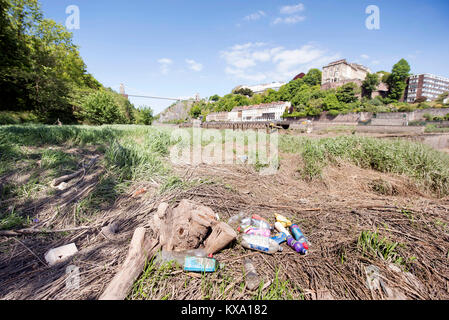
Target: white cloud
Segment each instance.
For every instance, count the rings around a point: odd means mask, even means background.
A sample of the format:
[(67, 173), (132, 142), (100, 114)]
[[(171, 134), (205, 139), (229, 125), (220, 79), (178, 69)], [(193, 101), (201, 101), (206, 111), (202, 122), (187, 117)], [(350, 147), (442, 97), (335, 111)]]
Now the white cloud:
[(158, 63), (162, 64), (166, 64), (169, 65), (173, 63), (173, 62), (171, 59), (167, 58), (161, 58), (163, 59), (159, 59), (158, 62)]
[(220, 53), (226, 64), (225, 73), (235, 78), (256, 82), (265, 81), (288, 81), (293, 76), (301, 72), (306, 72), (311, 68), (319, 68), (332, 61), (339, 59), (340, 55), (328, 55), (326, 51), (309, 44), (298, 48), (289, 49), (279, 46), (272, 46), (262, 43), (249, 43), (241, 45), (236, 45)]
[(170, 69), (169, 66), (173, 64), (173, 61), (171, 59), (167, 58), (162, 58), (157, 61), (160, 65), (160, 70), (163, 75), (169, 74), (168, 73)]
[(185, 59), (186, 63), (188, 64), (190, 69), (197, 72), (202, 71), (203, 67), (203, 65), (202, 64), (195, 61), (191, 59)]
[(363, 53), (360, 57), (363, 59), (369, 59), (370, 57), (368, 55), (364, 54)]
[(263, 17), (266, 16), (266, 13), (263, 11), (260, 10), (256, 12), (249, 15), (245, 17), (244, 16), (244, 20), (249, 21), (253, 21), (258, 20)]
[(280, 9), (280, 13), (283, 14), (288, 14), (290, 15), (295, 13), (304, 11), (305, 9), (305, 8), (304, 4), (300, 3), (296, 4), (298, 5), (284, 6)]
[(296, 24), (296, 23), (304, 21), (306, 18), (305, 16), (300, 16), (294, 15), (296, 16), (291, 16), (283, 18), (279, 17), (274, 20), (273, 23), (274, 25), (281, 24)]

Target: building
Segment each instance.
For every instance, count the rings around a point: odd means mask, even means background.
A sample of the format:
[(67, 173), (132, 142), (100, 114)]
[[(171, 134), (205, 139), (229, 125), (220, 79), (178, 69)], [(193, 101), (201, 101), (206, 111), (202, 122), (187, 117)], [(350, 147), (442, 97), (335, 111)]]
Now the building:
[(303, 79), (306, 75), (306, 74), (302, 72), (300, 73), (293, 78), (293, 82), (294, 80)]
[(322, 76), (322, 89), (325, 90), (339, 87), (347, 83), (352, 82), (356, 83), (360, 86), (365, 79), (367, 74), (371, 73), (370, 69), (359, 64), (353, 63), (348, 63), (345, 58), (331, 63), (323, 67)]
[(225, 122), (229, 121), (229, 113), (227, 112), (218, 112), (214, 113), (209, 113), (211, 114), (207, 115), (206, 120), (208, 122)]
[(420, 98), (425, 98), (429, 101), (433, 101), (440, 95), (445, 92), (449, 92), (449, 79), (447, 78), (434, 75), (430, 74), (421, 74), (417, 75), (410, 76), (408, 83), (408, 87), (406, 91), (405, 101), (409, 103), (413, 103)]
[(269, 89), (272, 89), (276, 91), (280, 91), (279, 90), (282, 86), (286, 84), (285, 82), (272, 82), (272, 83), (256, 85), (252, 86), (247, 86), (245, 85), (236, 87), (233, 91), (235, 91), (240, 89), (244, 89), (246, 88), (250, 89), (253, 93), (258, 94), (259, 94), (263, 93)]
[(263, 104), (257, 105), (236, 107), (229, 113), (228, 117), (229, 121), (236, 122), (269, 121), (278, 121), (282, 120), (282, 116), (286, 110), (286, 109), (291, 107), (291, 102), (274, 102), (272, 103)]

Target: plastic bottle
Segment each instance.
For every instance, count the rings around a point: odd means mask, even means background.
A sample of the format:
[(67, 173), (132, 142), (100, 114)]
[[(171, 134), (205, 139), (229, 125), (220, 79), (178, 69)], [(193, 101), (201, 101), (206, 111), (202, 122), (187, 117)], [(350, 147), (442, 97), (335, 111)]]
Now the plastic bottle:
[(292, 236), (288, 236), (287, 239), (287, 244), (297, 252), (301, 254), (301, 255), (305, 255), (308, 253), (308, 249), (306, 249), (303, 244), (303, 243), (300, 242), (295, 240), (294, 239)]
[(260, 283), (260, 279), (258, 274), (251, 260), (247, 258), (246, 258), (244, 262), (245, 270), (246, 273), (245, 278), (246, 285), (248, 289), (252, 291), (259, 287)]
[(242, 220), (248, 216), (245, 212), (241, 212), (238, 214), (233, 216), (228, 220), (228, 224), (234, 227), (235, 227), (240, 224)]
[(251, 219), (251, 225), (257, 228), (264, 229), (272, 229), (272, 226), (268, 223), (266, 219), (263, 218), (256, 214), (254, 214)]
[(244, 228), (252, 226), (252, 219), (249, 217), (244, 217), (246, 218), (241, 219), (240, 223), (240, 227), (243, 228)]
[(290, 227), (290, 229), (292, 234), (295, 240), (302, 243), (305, 249), (308, 250), (309, 248), (308, 240), (306, 238), (300, 229), (298, 225), (295, 224)]
[(290, 232), (283, 226), (281, 222), (276, 222), (275, 225), (275, 229), (282, 233), (283, 233), (287, 236), (291, 236)]
[(306, 255), (308, 251), (301, 242), (297, 241), (291, 236), (287, 237), (287, 244), (297, 252), (303, 255)]
[(280, 222), (283, 226), (287, 228), (291, 226), (292, 224), (292, 222), (285, 217), (279, 214), (275, 214), (275, 215), (277, 222)]
[(269, 229), (263, 229), (257, 228), (250, 226), (248, 226), (244, 228), (240, 227), (238, 229), (239, 232), (247, 234), (257, 235), (265, 237), (270, 237), (271, 235), (271, 230)]
[(282, 247), (275, 241), (267, 237), (265, 237), (254, 235), (250, 235), (244, 234), (242, 237), (242, 241), (241, 243), (244, 248), (250, 249), (266, 253), (271, 254), (275, 253), (279, 251), (282, 251)]
[(206, 250), (204, 249), (193, 249), (195, 250), (177, 251), (167, 251), (163, 250), (157, 254), (155, 258), (155, 262), (160, 264), (172, 261), (176, 261), (179, 265), (184, 266), (186, 257), (196, 257), (205, 258), (208, 256)]

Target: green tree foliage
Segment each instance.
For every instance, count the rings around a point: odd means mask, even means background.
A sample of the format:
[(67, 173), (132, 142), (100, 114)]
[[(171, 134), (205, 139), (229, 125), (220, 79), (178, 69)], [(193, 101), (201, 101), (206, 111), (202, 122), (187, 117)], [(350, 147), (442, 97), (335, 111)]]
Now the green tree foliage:
[(337, 112), (343, 110), (342, 105), (338, 98), (336, 94), (330, 93), (332, 94), (328, 94), (323, 100), (323, 106), (324, 110), (328, 111), (332, 111)]
[(217, 102), (220, 98), (220, 96), (216, 94), (210, 97), (210, 101)]
[(368, 73), (365, 79), (362, 84), (362, 96), (365, 97), (371, 98), (373, 93), (377, 88), (380, 83), (379, 77), (378, 74), (372, 74)]
[(83, 107), (83, 113), (85, 120), (89, 123), (94, 125), (113, 124), (121, 124), (130, 122), (126, 119), (126, 115), (121, 112), (119, 104), (115, 98), (114, 94), (110, 92), (106, 91), (98, 91), (93, 93), (84, 100)]
[(246, 96), (251, 97), (255, 94), (254, 93), (251, 89), (247, 88), (241, 88), (237, 90), (234, 90), (234, 94), (242, 95)]
[(202, 111), (201, 105), (197, 103), (192, 106), (189, 112), (189, 114), (192, 118), (196, 119), (197, 118), (201, 115)]
[(358, 100), (359, 99), (355, 96), (360, 92), (360, 90), (356, 83), (350, 82), (338, 88), (336, 94), (338, 101), (345, 104), (352, 103)]
[(52, 20), (44, 19), (38, 0), (0, 0), (0, 91), (2, 95), (0, 102), (0, 110), (21, 111), (32, 111), (38, 116), (41, 122), (52, 123), (59, 119), (65, 123), (76, 121), (77, 114), (81, 114), (80, 106), (83, 93), (87, 94), (102, 87), (100, 83), (87, 73), (85, 65), (79, 54), (77, 46), (73, 44), (72, 33), (68, 32), (63, 25), (59, 24)]
[(395, 101), (399, 101), (403, 96), (405, 89), (407, 85), (406, 82), (410, 74), (411, 69), (409, 63), (405, 59), (401, 59), (399, 62), (394, 65), (391, 73), (388, 78), (387, 83), (389, 86), (389, 91), (388, 98), (389, 98)]
[(138, 124), (145, 125), (151, 125), (154, 119), (153, 115), (153, 111), (150, 107), (144, 106), (142, 107), (140, 107), (137, 111), (136, 123)]
[(310, 69), (308, 73), (306, 75), (302, 80), (307, 84), (310, 86), (312, 86), (321, 85), (322, 77), (322, 72), (318, 69)]

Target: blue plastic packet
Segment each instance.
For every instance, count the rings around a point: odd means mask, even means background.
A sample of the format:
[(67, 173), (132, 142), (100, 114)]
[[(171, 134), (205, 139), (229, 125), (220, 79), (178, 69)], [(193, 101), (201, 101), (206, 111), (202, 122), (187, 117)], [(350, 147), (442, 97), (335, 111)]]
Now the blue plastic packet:
[(216, 259), (197, 257), (190, 257), (190, 256), (185, 258), (184, 269), (184, 271), (193, 272), (209, 273), (214, 272), (217, 270), (217, 261)]
[(279, 244), (281, 244), (287, 241), (287, 236), (286, 234), (281, 232), (282, 233), (278, 233), (276, 236), (272, 237), (270, 238), (275, 241)]

